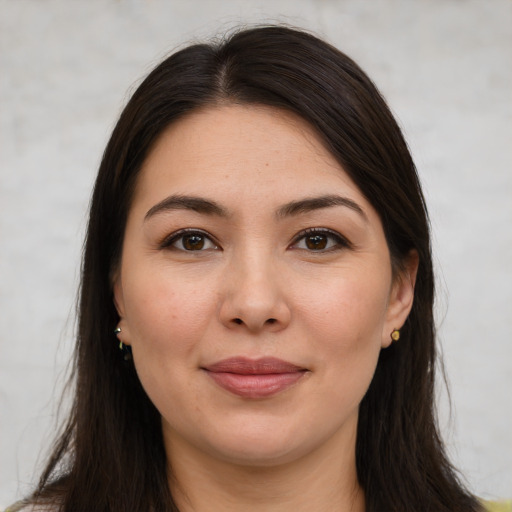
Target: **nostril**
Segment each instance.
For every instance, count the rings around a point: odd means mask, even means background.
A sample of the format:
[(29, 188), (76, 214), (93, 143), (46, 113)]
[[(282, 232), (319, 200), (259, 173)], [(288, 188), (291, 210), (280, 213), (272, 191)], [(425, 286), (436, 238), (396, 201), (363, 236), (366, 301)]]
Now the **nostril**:
[[(264, 323), (264, 325), (273, 325), (279, 322), (278, 321), (276, 318), (268, 318)], [(237, 317), (232, 319), (231, 322), (237, 325), (244, 325), (245, 323), (242, 319)]]

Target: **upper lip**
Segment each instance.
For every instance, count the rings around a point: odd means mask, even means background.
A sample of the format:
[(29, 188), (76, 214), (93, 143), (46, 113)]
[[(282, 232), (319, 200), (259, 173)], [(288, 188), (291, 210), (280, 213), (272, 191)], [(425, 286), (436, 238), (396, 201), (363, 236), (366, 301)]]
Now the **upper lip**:
[(245, 375), (279, 374), (303, 371), (306, 369), (289, 362), (276, 358), (270, 357), (265, 357), (257, 359), (253, 359), (245, 357), (234, 357), (225, 359), (203, 367), (207, 371), (218, 373), (231, 373)]

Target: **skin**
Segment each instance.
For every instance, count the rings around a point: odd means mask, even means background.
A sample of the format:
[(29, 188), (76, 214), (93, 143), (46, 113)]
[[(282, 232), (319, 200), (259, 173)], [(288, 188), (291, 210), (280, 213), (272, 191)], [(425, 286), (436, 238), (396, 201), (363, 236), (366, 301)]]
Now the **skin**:
[[(391, 343), (390, 333), (404, 323), (412, 305), (417, 258), (412, 254), (400, 275), (393, 276), (388, 248), (378, 214), (307, 124), (292, 114), (265, 107), (224, 105), (195, 112), (175, 123), (163, 133), (143, 165), (128, 218), (121, 261), (114, 283), (115, 302), (120, 316), (121, 340), (132, 347), (134, 362), (142, 385), (162, 416), (163, 435), (172, 475), (170, 487), (182, 511), (364, 510), (364, 496), (357, 482), (355, 462), (356, 429), (359, 405), (371, 381), (380, 351)], [(242, 398), (218, 386), (202, 368), (235, 355), (255, 359), (265, 356), (277, 357), (305, 369), (304, 374), (293, 386), (266, 398)], [(165, 208), (165, 199), (177, 195), (208, 199), (222, 208), (223, 214), (193, 210), (185, 205)], [(335, 195), (350, 201), (342, 204), (277, 213), (287, 204), (311, 198)], [(199, 238), (181, 238), (176, 233), (183, 229), (201, 230)], [(336, 233), (302, 233), (311, 227)]]

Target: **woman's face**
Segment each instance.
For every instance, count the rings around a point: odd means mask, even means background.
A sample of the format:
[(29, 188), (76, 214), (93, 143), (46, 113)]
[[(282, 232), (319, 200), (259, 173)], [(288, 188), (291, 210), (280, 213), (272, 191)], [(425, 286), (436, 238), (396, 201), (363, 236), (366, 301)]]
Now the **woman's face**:
[(187, 450), (223, 461), (253, 465), (267, 465), (289, 462), (325, 447), (354, 450), (358, 408), (372, 378), (380, 350), (391, 342), (390, 333), (402, 325), (411, 307), (414, 282), (414, 264), (398, 279), (393, 279), (388, 248), (378, 214), (304, 121), (288, 113), (264, 107), (244, 106), (217, 106), (194, 113), (170, 126), (155, 145), (141, 170), (127, 223), (121, 262), (114, 285), (115, 300), (120, 316), (121, 340), (132, 347), (134, 362), (141, 383), (162, 416), (164, 438), (167, 448)]

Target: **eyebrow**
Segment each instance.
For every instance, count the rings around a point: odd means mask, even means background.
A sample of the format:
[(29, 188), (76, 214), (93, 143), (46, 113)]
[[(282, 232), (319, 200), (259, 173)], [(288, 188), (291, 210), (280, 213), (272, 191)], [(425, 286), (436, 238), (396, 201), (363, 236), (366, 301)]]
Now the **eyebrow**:
[(282, 218), (302, 214), (321, 209), (339, 206), (347, 207), (357, 213), (368, 223), (368, 219), (362, 207), (354, 201), (348, 198), (336, 195), (326, 195), (324, 196), (314, 197), (290, 202), (284, 205), (277, 210), (277, 216)]
[(145, 215), (145, 221), (157, 214), (169, 211), (178, 210), (192, 210), (202, 214), (219, 216), (227, 218), (228, 214), (226, 210), (214, 201), (199, 197), (179, 195), (173, 195), (166, 198), (152, 207)]

